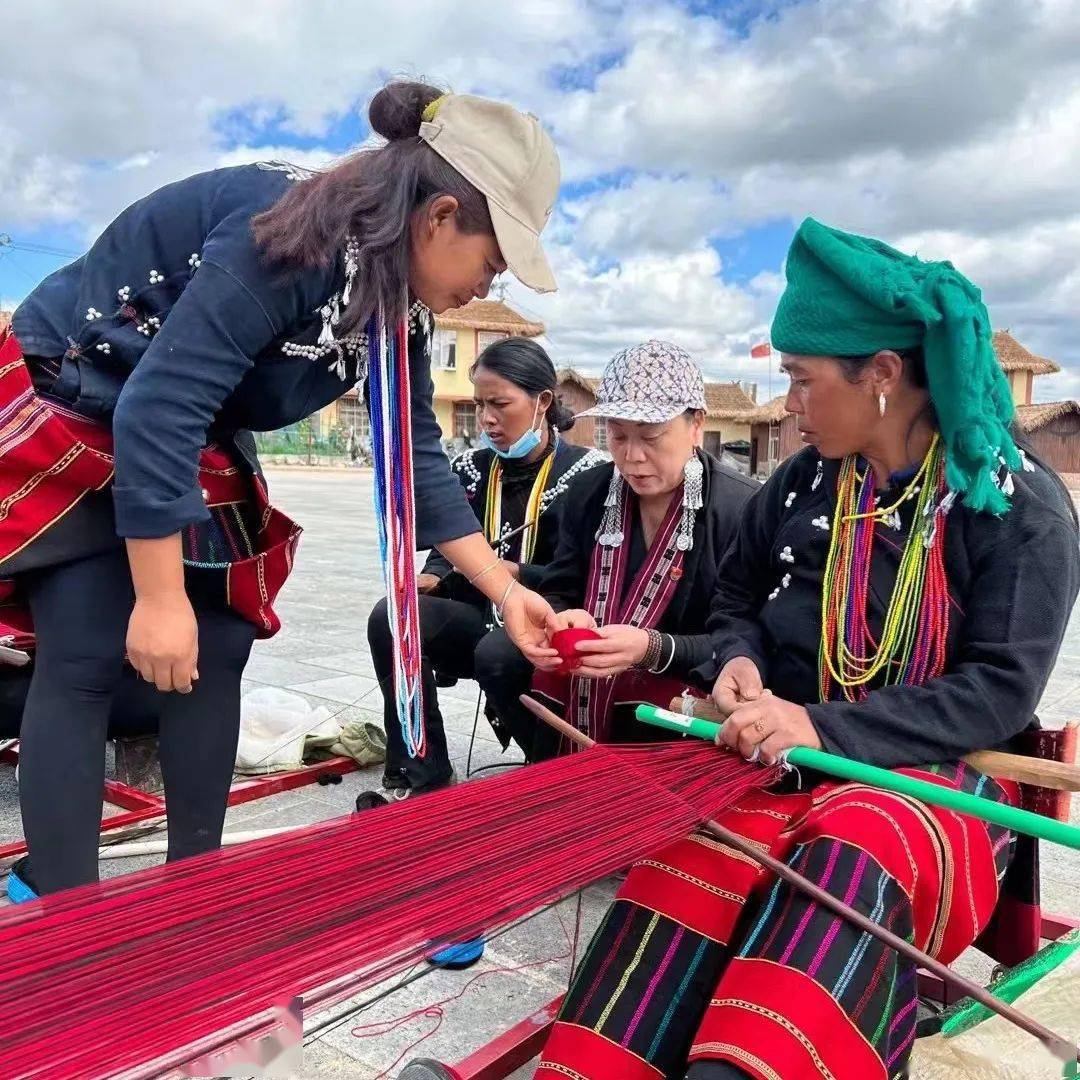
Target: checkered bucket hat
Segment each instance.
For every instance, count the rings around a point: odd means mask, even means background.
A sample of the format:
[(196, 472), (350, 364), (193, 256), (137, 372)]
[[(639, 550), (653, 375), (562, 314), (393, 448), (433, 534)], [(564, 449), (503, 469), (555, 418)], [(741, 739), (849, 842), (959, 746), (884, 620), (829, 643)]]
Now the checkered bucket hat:
[(597, 404), (579, 415), (602, 417), (649, 423), (663, 423), (690, 409), (706, 409), (703, 375), (695, 362), (683, 349), (668, 342), (651, 340), (619, 352), (606, 366), (597, 393)]

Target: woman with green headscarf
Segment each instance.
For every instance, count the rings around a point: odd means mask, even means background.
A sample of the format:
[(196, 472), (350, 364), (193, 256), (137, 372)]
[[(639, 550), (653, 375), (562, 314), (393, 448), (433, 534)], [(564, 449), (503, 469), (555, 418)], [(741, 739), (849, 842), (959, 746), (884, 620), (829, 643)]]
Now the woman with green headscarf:
[[(709, 622), (714, 660), (696, 673), (727, 717), (721, 739), (749, 759), (770, 761), (797, 744), (909, 772), (995, 800), (1016, 801), (1017, 785), (984, 777), (959, 760), (972, 750), (1003, 746), (1032, 724), (1080, 584), (1080, 553), (1075, 514), (1061, 480), (1015, 443), (1009, 388), (992, 349), (989, 317), (976, 288), (947, 262), (928, 262), (807, 219), (793, 240), (771, 338), (792, 381), (786, 402), (808, 447), (786, 461), (747, 505), (738, 535), (721, 564)], [(915, 1032), (917, 978), (912, 965), (720, 844), (694, 835), (631, 870), (566, 999), (537, 1077), (654, 1077), (885, 1080), (903, 1075)], [(948, 963), (986, 929), (995, 910), (1019, 950), (1038, 941), (1038, 905), (1015, 888), (1035, 878), (1007, 831), (875, 789), (802, 777), (802, 783), (751, 795), (720, 817), (725, 825), (782, 858), (821, 886)]]

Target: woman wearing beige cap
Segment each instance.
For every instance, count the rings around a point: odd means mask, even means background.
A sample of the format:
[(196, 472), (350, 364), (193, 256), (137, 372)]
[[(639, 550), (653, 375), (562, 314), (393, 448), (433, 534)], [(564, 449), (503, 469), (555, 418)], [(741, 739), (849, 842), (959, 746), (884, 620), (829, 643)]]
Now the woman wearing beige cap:
[[(406, 320), (417, 547), (435, 547), (498, 607), (516, 643), (542, 665), (553, 655), (543, 634), (548, 604), (514, 580), (490, 548), (442, 451), (431, 402), (430, 315), (486, 295), (494, 277), (508, 268), (536, 291), (556, 287), (539, 240), (556, 197), (560, 170), (554, 146), (536, 119), (502, 103), (397, 81), (381, 89), (370, 105), (371, 127), (387, 141), (315, 174), (276, 161), (215, 170), (169, 185), (125, 209), (83, 256), (43, 281), (16, 310), (12, 334), (0, 335), (0, 410), (20, 426), (0, 446), (0, 495), (15, 507), (0, 523), (0, 577), (13, 577), (31, 611), (37, 635), (37, 666), (22, 722), (22, 811), (34, 869), (21, 868), (29, 891), (49, 892), (95, 880), (106, 722), (126, 656), (141, 676), (169, 694), (162, 711), (161, 748), (169, 809), (169, 856), (174, 859), (219, 844), (238, 731), (240, 681), (253, 639), (278, 629), (271, 605), (289, 569), (299, 529), (269, 507), (249, 432), (291, 425), (331, 402), (368, 375), (368, 324), (396, 327)], [(54, 775), (65, 776), (63, 799), (54, 799)]]

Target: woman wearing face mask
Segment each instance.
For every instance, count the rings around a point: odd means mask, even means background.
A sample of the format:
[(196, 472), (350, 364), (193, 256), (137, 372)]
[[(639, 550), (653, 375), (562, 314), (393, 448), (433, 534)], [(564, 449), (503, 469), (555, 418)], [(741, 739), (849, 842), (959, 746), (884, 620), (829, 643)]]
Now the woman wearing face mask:
[[(558, 432), (570, 429), (575, 419), (556, 397), (556, 372), (545, 350), (533, 340), (514, 337), (488, 345), (471, 368), (481, 447), (464, 452), (451, 465), (488, 540), (514, 579), (532, 590), (554, 553), (567, 487), (573, 478), (607, 460), (604, 454), (560, 441)], [(408, 756), (393, 696), (391, 641), (384, 599), (375, 606), (369, 619), (368, 638), (384, 698), (384, 718), (388, 747), (383, 786), (397, 799), (433, 790), (450, 782), (453, 775), (436, 689), (436, 672), (442, 681), (474, 677), (474, 649), (499, 619), (488, 598), (437, 551), (431, 553), (418, 580), (423, 661), (423, 704), (428, 751), (422, 759)]]
[(486, 294), (495, 275), (509, 268), (528, 286), (546, 292), (556, 287), (539, 240), (559, 187), (558, 154), (537, 120), (505, 104), (413, 83), (391, 83), (370, 103), (370, 126), (386, 140), (316, 174), (271, 162), (221, 169), (177, 181), (125, 209), (81, 258), (44, 280), (15, 311), (12, 334), (0, 334), (0, 503), (0, 576), (11, 577), (31, 610), (37, 638), (36, 666), (22, 721), (20, 797), (31, 862), (11, 874), (23, 898), (97, 880), (105, 730), (126, 657), (141, 676), (167, 695), (161, 719), (161, 754), (169, 814), (170, 860), (218, 846), (235, 755), (241, 677), (254, 638), (277, 630), (271, 602), (287, 573), (299, 530), (268, 507), (249, 432), (291, 425), (339, 397), (378, 363), (378, 341), (388, 330), (408, 353), (417, 544), (440, 549), (496, 605), (522, 647), (544, 659), (546, 603), (518, 583), (486, 543), (442, 453), (431, 403), (430, 316)]
[(576, 644), (579, 666), (571, 676), (539, 672), (533, 681), (533, 666), (504, 635), (492, 634), (477, 649), (477, 676), (498, 716), (533, 761), (553, 755), (558, 748), (557, 737), (522, 707), (517, 697), (531, 685), (562, 715), (572, 711), (574, 723), (599, 741), (641, 741), (655, 732), (633, 719), (633, 706), (642, 701), (666, 705), (683, 687), (689, 671), (710, 658), (711, 645), (704, 629), (717, 566), (737, 527), (740, 510), (758, 486), (699, 450), (705, 405), (703, 374), (685, 351), (665, 342), (651, 341), (619, 353), (606, 367), (594, 407), (583, 414), (607, 418), (608, 444), (615, 462), (578, 479), (567, 497), (575, 512), (564, 515), (556, 555), (537, 587), (558, 613), (555, 626), (599, 628), (600, 639)]

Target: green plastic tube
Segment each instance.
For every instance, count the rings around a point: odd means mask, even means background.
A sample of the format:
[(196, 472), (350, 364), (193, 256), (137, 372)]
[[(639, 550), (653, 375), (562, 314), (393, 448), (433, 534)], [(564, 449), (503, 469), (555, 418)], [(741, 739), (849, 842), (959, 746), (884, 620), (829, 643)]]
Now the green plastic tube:
[[(785, 757), (790, 765), (819, 771), (838, 778), (860, 782), (916, 798), (925, 803), (964, 813), (1018, 832), (1080, 850), (1080, 828), (1035, 813), (970, 794), (951, 788), (813, 749), (797, 747), (786, 752)], [(689, 718), (651, 705), (638, 705), (636, 712), (637, 719), (656, 726), (710, 740), (714, 739), (722, 726), (714, 722)]]

